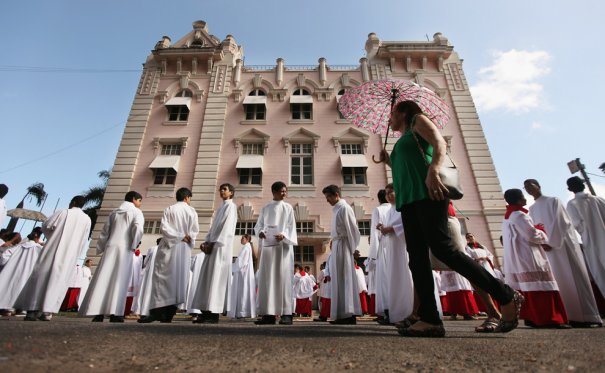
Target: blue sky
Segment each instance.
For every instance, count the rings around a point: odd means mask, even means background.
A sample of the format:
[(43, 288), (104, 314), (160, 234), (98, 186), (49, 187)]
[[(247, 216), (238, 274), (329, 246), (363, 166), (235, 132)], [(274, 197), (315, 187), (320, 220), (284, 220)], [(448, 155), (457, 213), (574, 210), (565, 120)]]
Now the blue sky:
[[(605, 51), (601, 46), (605, 5), (599, 1), (445, 1), (324, 1), (311, 0), (300, 2), (267, 0), (245, 1), (102, 1), (36, 1), (6, 3), (0, 15), (0, 29), (4, 42), (0, 64), (0, 111), (2, 115), (3, 150), (0, 165), (0, 181), (11, 188), (6, 198), (9, 209), (17, 205), (29, 184), (41, 181), (50, 195), (43, 212), (51, 213), (59, 200), (59, 207), (64, 207), (72, 196), (99, 182), (97, 172), (111, 167), (140, 76), (141, 66), (157, 41), (167, 34), (174, 42), (191, 30), (191, 22), (205, 19), (211, 32), (221, 40), (229, 33), (244, 47), (246, 64), (271, 65), (280, 56), (289, 64), (313, 65), (323, 56), (331, 64), (356, 64), (363, 55), (368, 33), (375, 32), (381, 40), (423, 40), (441, 31), (464, 60), (464, 69), (474, 97), (503, 189), (521, 187), (524, 178), (536, 178), (541, 182), (544, 193), (568, 200), (564, 182), (570, 175), (566, 162), (579, 157), (591, 173), (599, 195), (605, 196), (605, 180), (598, 166), (604, 162), (602, 113)], [(43, 67), (33, 71), (25, 67)]]

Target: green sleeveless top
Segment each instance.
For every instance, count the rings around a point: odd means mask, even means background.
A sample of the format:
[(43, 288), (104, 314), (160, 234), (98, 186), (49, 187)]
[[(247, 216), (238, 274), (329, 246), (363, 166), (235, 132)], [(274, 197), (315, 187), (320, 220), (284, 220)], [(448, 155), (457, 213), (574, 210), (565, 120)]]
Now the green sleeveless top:
[[(428, 171), (427, 165), (423, 159), (411, 129), (408, 129), (399, 139), (396, 143), (390, 155), (393, 181), (394, 188), (396, 196), (396, 209), (399, 211), (406, 204), (429, 198), (425, 182)], [(430, 164), (432, 160), (433, 147), (420, 136), (415, 134), (426, 155), (426, 162)], [(412, 128), (416, 118), (412, 118)]]

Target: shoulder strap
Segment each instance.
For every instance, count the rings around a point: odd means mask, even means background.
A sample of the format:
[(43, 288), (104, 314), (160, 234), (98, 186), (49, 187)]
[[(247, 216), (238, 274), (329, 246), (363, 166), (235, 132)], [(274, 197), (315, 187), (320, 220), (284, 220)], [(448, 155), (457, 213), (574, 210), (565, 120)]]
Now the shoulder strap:
[[(412, 118), (412, 122), (410, 127), (410, 131), (416, 142), (419, 150), (421, 154), (426, 166), (428, 167), (429, 165), (428, 161), (427, 161), (425, 153), (421, 146), (417, 137), (414, 131), (414, 127), (416, 118), (419, 115), (417, 114)], [(447, 151), (446, 152), (447, 156), (451, 162), (454, 168), (457, 168), (453, 160)]]

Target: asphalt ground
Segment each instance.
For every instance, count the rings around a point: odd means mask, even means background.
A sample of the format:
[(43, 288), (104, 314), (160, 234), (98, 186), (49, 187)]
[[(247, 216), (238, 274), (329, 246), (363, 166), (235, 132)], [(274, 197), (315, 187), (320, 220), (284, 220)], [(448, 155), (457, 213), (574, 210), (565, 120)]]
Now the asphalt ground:
[(342, 326), (313, 322), (308, 319), (296, 319), (293, 326), (257, 326), (250, 320), (230, 320), (222, 318), (218, 325), (192, 324), (188, 318), (180, 316), (171, 324), (139, 324), (134, 320), (128, 320), (124, 323), (92, 323), (89, 318), (84, 319), (71, 316), (56, 316), (49, 322), (25, 322), (22, 317), (0, 317), (0, 372), (169, 371), (258, 372), (322, 372), (345, 371), (366, 372), (389, 371), (412, 372), (496, 372), (500, 371), (531, 372), (605, 372), (605, 328), (587, 329), (534, 329), (523, 326), (508, 334), (478, 334), (473, 329), (482, 321), (445, 321), (446, 337), (440, 339), (400, 337), (394, 327), (382, 326), (369, 319), (361, 319), (357, 325)]

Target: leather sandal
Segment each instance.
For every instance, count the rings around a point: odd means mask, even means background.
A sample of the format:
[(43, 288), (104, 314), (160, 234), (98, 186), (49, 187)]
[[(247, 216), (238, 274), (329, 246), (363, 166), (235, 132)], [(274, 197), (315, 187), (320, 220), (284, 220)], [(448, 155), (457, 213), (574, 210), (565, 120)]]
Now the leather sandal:
[(414, 337), (437, 338), (441, 338), (445, 337), (445, 330), (443, 325), (439, 325), (427, 324), (431, 326), (428, 326), (422, 329), (414, 329), (413, 327), (407, 328), (398, 329), (399, 335), (406, 337)]
[(482, 333), (494, 333), (499, 324), (499, 319), (492, 318), (488, 318), (479, 326), (475, 327), (475, 332)]
[(514, 303), (516, 311), (515, 317), (511, 320), (505, 320), (502, 317), (499, 322), (497, 327), (495, 328), (494, 332), (499, 333), (507, 333), (517, 328), (521, 307), (525, 301), (525, 299), (521, 293), (515, 291), (512, 301)]

